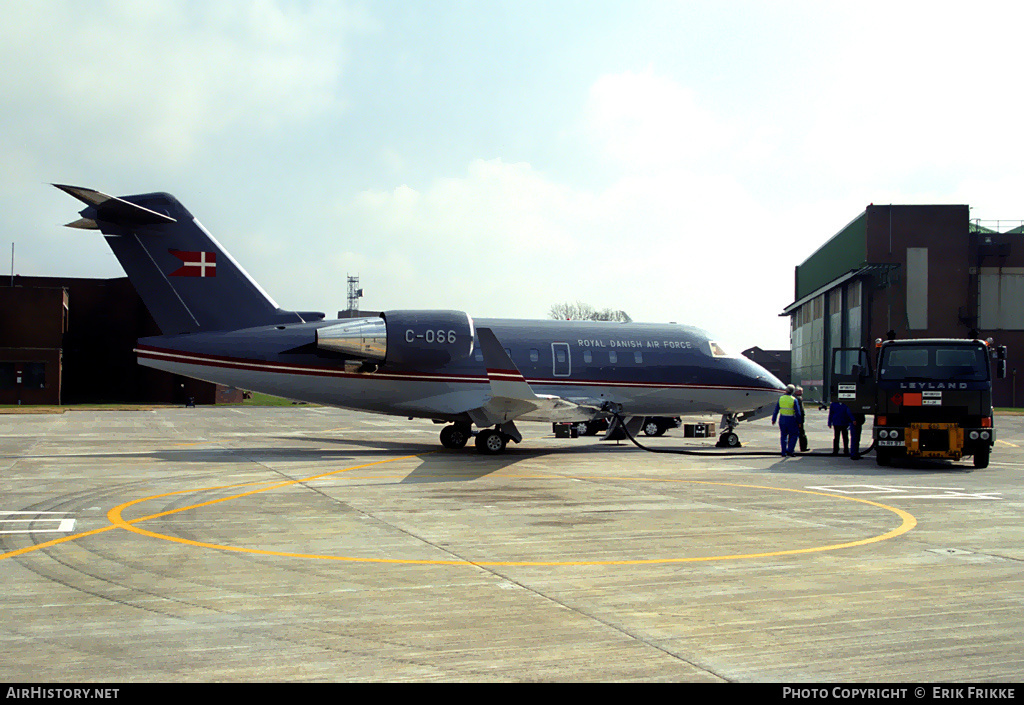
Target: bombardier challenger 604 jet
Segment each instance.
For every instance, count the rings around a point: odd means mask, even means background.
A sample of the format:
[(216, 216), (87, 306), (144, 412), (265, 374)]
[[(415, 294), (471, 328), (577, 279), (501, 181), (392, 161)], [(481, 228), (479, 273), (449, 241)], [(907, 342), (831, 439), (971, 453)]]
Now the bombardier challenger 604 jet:
[(100, 230), (164, 335), (139, 339), (136, 351), (139, 364), (202, 380), (308, 402), (445, 423), (439, 439), (446, 448), (462, 448), (473, 437), (480, 453), (494, 454), (523, 439), (515, 420), (589, 422), (611, 418), (635, 435), (645, 417), (713, 412), (723, 414), (722, 445), (739, 445), (734, 429), (738, 421), (771, 414), (784, 385), (752, 360), (728, 354), (702, 330), (682, 325), (540, 320), (477, 319), (455, 310), (391, 310), (374, 317), (326, 320), (323, 313), (282, 310), (176, 198), (164, 192), (114, 197), (86, 188), (55, 185), (87, 205), (70, 227)]

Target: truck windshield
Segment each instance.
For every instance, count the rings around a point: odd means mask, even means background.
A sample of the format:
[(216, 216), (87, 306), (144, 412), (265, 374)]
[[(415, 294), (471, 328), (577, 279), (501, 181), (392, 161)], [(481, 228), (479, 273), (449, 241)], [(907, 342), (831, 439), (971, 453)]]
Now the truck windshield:
[(935, 344), (931, 345), (896, 346), (884, 349), (879, 371), (880, 379), (890, 381), (940, 381), (944, 380), (985, 381), (989, 380), (989, 370), (988, 359), (985, 348), (981, 346), (955, 346)]

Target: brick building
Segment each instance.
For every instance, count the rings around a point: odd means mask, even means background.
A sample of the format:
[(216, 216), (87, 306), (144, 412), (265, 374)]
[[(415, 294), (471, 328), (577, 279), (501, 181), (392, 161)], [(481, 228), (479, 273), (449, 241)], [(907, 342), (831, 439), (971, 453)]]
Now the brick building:
[(109, 280), (21, 276), (0, 283), (0, 404), (151, 403), (185, 404), (190, 397), (200, 404), (240, 402), (242, 392), (137, 365), (133, 351), (138, 338), (161, 333), (127, 278)]
[(994, 381), (995, 406), (1024, 406), (1024, 391), (1018, 378), (1024, 374), (1024, 222), (971, 222), (968, 205), (871, 205), (795, 269), (795, 300), (781, 313), (791, 318), (792, 379), (816, 400), (826, 398), (833, 347), (874, 347), (874, 341), (893, 331), (897, 338), (992, 337), (997, 345), (1008, 345), (1008, 378)]

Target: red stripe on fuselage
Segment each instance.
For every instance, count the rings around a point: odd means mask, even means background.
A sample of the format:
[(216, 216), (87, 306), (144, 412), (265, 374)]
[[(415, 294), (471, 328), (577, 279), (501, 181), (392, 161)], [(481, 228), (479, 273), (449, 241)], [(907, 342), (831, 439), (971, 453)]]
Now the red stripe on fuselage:
[[(139, 345), (134, 351), (141, 358), (205, 366), (261, 372), (359, 379), (366, 381), (373, 380), (437, 382), (487, 384), (489, 380), (488, 376), (451, 374), (428, 372), (397, 372), (351, 373), (336, 368), (301, 364), (295, 364), (163, 349)], [(773, 391), (781, 394), (783, 390), (744, 386), (679, 383), (609, 381), (567, 378), (527, 379), (514, 371), (494, 370), (492, 372), (507, 374), (516, 381), (523, 380), (534, 386), (613, 387), (660, 389), (701, 389)]]

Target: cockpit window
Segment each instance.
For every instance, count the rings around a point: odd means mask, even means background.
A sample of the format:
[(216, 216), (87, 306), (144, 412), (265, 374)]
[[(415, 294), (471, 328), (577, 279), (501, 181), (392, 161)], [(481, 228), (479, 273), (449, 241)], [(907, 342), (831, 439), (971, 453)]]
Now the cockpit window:
[(718, 343), (713, 341), (709, 341), (709, 345), (711, 350), (712, 357), (734, 357), (729, 353)]

